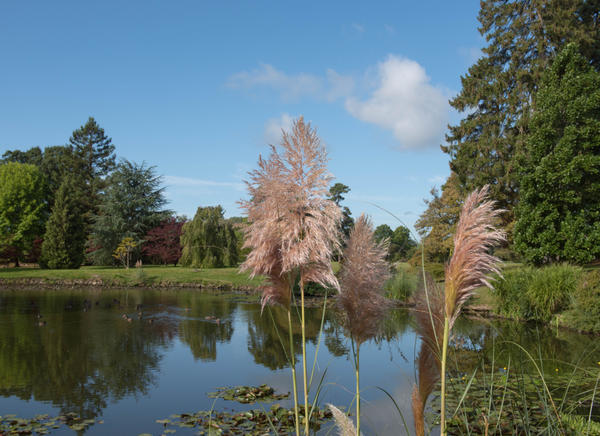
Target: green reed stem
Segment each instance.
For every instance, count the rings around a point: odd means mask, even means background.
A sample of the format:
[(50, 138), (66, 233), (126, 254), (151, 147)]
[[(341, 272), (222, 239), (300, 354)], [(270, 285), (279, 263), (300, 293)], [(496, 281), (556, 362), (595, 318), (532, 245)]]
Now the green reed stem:
[(449, 319), (447, 315), (445, 316), (444, 329), (443, 344), (441, 364), (441, 371), (440, 375), (441, 379), (441, 390), (440, 394), (441, 398), (440, 425), (441, 429), (440, 431), (442, 436), (446, 436), (445, 407), (446, 377), (446, 368), (447, 352), (449, 336)]
[(293, 383), (294, 405), (295, 423), (296, 431), (296, 435), (300, 436), (299, 418), (298, 403), (297, 385), (295, 365), (295, 357), (293, 341), (293, 337), (291, 317), (291, 312), (289, 307), (287, 311), (288, 323), (289, 338), (290, 354), (290, 362), (292, 370)]
[(305, 313), (304, 290), (304, 282), (302, 276), (300, 279), (301, 305), (301, 320), (302, 342), (302, 350), (303, 372), (304, 396), (304, 401), (305, 409), (304, 413), (305, 421), (305, 435), (308, 436), (309, 434), (309, 405), (308, 398), (307, 375), (306, 352), (305, 320)]
[(359, 367), (359, 362), (360, 344), (358, 343), (356, 351), (356, 394), (357, 398), (356, 405), (356, 436), (360, 436), (360, 389), (359, 376), (360, 372)]

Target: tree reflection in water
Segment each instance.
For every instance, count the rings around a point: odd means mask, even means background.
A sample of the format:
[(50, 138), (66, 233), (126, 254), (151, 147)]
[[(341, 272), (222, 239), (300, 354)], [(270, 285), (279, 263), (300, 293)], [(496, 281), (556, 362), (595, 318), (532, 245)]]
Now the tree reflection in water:
[(4, 296), (0, 302), (0, 396), (15, 396), (21, 399), (48, 402), (60, 409), (62, 413), (73, 412), (84, 418), (98, 417), (109, 401), (116, 401), (126, 396), (146, 394), (150, 385), (154, 383), (156, 370), (161, 358), (161, 350), (173, 336), (173, 325), (161, 321), (151, 324), (140, 322), (128, 322), (121, 317), (121, 309), (103, 294), (101, 299), (96, 294), (97, 307), (90, 295), (77, 292), (49, 292), (45, 294), (19, 291), (10, 295), (10, 299)]
[[(287, 340), (287, 314), (279, 307), (266, 308), (262, 314), (257, 300), (223, 295), (213, 295), (187, 290), (165, 291), (139, 290), (124, 291), (0, 291), (0, 396), (49, 403), (64, 413), (73, 412), (84, 418), (100, 417), (109, 405), (130, 397), (146, 401), (159, 386), (164, 373), (163, 357), (168, 356), (178, 339), (200, 365), (207, 361), (219, 361), (219, 351), (238, 333), (249, 353), (238, 362), (222, 362), (229, 367), (246, 371), (253, 362), (267, 371), (285, 369), (289, 364), (278, 335)], [(521, 323), (460, 319), (455, 326), (451, 358), (466, 375), (485, 364), (487, 374), (493, 358), (496, 368), (518, 365), (525, 367), (527, 360), (508, 341), (517, 342), (543, 362), (543, 371), (548, 374), (566, 374), (569, 366), (558, 361), (578, 360), (579, 367), (598, 367), (598, 347), (596, 338)], [(373, 352), (387, 347), (394, 358), (411, 359), (415, 343), (412, 337), (412, 316), (409, 310), (400, 309), (391, 311), (374, 343)], [(346, 368), (350, 344), (332, 311), (327, 311), (320, 352), (334, 366), (333, 359), (342, 358), (341, 367)], [(322, 307), (307, 309), (307, 340), (316, 347), (321, 320)], [(301, 337), (299, 323), (294, 322), (293, 339), (299, 354)], [(209, 392), (218, 387), (205, 380), (202, 385)], [(377, 359), (377, 365), (389, 367), (388, 359)], [(380, 366), (364, 370), (374, 375), (380, 370)], [(198, 391), (193, 391), (193, 398), (198, 399)], [(334, 306), (330, 298), (327, 307)], [(151, 423), (157, 416), (149, 416)]]

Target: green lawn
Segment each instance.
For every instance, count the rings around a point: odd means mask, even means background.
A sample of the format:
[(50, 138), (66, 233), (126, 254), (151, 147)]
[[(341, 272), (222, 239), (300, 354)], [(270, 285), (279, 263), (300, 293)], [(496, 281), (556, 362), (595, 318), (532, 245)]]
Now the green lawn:
[(262, 282), (262, 278), (250, 279), (248, 273), (240, 273), (237, 268), (220, 268), (202, 269), (168, 266), (145, 266), (141, 269), (131, 268), (127, 270), (122, 268), (85, 266), (79, 269), (67, 270), (54, 270), (34, 268), (0, 268), (0, 282), (5, 280), (9, 282), (31, 279), (43, 279), (50, 283), (65, 280), (101, 280), (104, 284), (129, 286), (138, 285), (164, 285), (196, 284), (235, 287), (241, 288), (250, 287), (258, 287)]

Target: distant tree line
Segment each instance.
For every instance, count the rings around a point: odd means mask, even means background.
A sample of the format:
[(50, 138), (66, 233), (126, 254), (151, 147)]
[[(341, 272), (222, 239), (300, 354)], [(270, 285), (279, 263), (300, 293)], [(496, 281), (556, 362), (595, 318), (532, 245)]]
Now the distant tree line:
[(165, 209), (166, 201), (161, 177), (156, 174), (155, 167), (123, 160), (116, 162), (115, 147), (110, 139), (92, 117), (86, 124), (75, 130), (66, 145), (6, 151), (0, 160), (0, 260), (11, 261), (17, 266), (23, 261), (37, 263), (44, 268), (77, 268), (85, 263), (99, 265), (113, 265), (124, 259), (127, 265), (142, 259), (144, 263), (174, 264), (181, 263), (189, 266), (200, 267), (234, 266), (240, 261), (240, 219), (226, 220), (221, 206), (200, 208), (193, 221), (187, 222), (186, 218), (175, 216), (172, 211)]
[(424, 250), (429, 260), (446, 260), (452, 251), (452, 235), (456, 225), (461, 202), (467, 193), (486, 184), (490, 186), (491, 196), (504, 211), (501, 224), (509, 234), (509, 252), (516, 252), (533, 265), (561, 262), (586, 263), (600, 258), (600, 55), (600, 3), (596, 0), (482, 0), (479, 14), (480, 32), (487, 42), (481, 56), (462, 78), (462, 90), (450, 102), (451, 106), (465, 115), (459, 123), (450, 127), (442, 149), (450, 158), (451, 174), (439, 191), (433, 190), (425, 211), (415, 226), (424, 239)]

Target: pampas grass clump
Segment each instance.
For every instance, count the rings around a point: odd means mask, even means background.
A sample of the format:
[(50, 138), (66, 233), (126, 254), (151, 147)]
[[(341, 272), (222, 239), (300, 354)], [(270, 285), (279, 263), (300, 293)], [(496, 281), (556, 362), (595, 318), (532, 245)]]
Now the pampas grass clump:
[(283, 131), (280, 147), (271, 146), (271, 153), (268, 159), (259, 158), (258, 169), (250, 173), (250, 181), (246, 182), (250, 200), (241, 202), (242, 206), (246, 210), (249, 224), (246, 228), (244, 247), (252, 249), (240, 269), (250, 271), (251, 276), (264, 275), (268, 278), (268, 284), (263, 288), (262, 307), (269, 303), (282, 305), (287, 309), (290, 347), (290, 363), (292, 367), (295, 406), (296, 434), (300, 435), (295, 366), (290, 308), (294, 283), (299, 279), (301, 299), (302, 350), (305, 415), (305, 434), (309, 435), (309, 419), (310, 411), (307, 382), (304, 291), (304, 283), (313, 282), (339, 289), (339, 284), (331, 268), (331, 256), (339, 247), (339, 225), (342, 215), (340, 208), (328, 198), (328, 187), (332, 177), (326, 170), (327, 153), (314, 129), (300, 117), (294, 122), (290, 133)]

